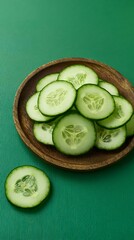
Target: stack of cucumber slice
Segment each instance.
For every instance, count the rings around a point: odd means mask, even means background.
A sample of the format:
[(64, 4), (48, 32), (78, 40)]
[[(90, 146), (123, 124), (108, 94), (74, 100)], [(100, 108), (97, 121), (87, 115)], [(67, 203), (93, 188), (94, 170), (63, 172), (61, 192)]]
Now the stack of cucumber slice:
[(80, 155), (85, 153), (94, 147), (106, 150), (113, 150), (119, 148), (126, 140), (126, 138), (134, 134), (134, 114), (133, 107), (129, 101), (122, 96), (120, 94), (117, 88), (112, 84), (99, 78), (95, 71), (84, 65), (72, 65), (63, 69), (61, 72), (48, 75), (38, 81), (36, 87), (36, 91), (28, 100), (26, 106), (26, 110), (29, 117), (34, 121), (33, 128), (33, 132), (36, 139), (41, 143), (55, 146), (56, 149), (65, 154), (70, 155)]

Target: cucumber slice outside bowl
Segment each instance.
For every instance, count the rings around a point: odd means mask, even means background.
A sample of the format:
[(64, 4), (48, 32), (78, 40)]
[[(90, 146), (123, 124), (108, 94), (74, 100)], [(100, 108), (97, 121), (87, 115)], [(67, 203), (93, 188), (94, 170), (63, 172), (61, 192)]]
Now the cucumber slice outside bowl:
[(30, 208), (35, 207), (42, 203), (48, 196), (50, 192), (50, 181), (47, 175), (41, 170), (35, 167), (31, 166), (19, 166), (12, 170), (7, 177), (5, 183), (5, 193), (8, 200), (14, 205), (18, 207), (25, 208)]
[(43, 88), (43, 89), (40, 93), (38, 100), (38, 105), (39, 109), (42, 113), (42, 114), (50, 116), (56, 116), (61, 114), (72, 108), (73, 105), (76, 97), (76, 91), (72, 84), (68, 82), (64, 81), (54, 81)]
[(77, 90), (77, 95), (75, 105), (78, 111), (84, 116), (90, 119), (98, 120), (99, 119), (103, 119), (111, 115), (114, 110), (115, 106), (114, 100), (110, 93), (108, 92), (104, 89), (100, 87), (93, 84), (85, 84)]
[(96, 138), (96, 133), (94, 125), (94, 123), (88, 119), (82, 116), (78, 113), (74, 111), (75, 112), (72, 111), (61, 118), (55, 126), (52, 135), (53, 141), (56, 148), (61, 152), (67, 155), (80, 155), (85, 153), (89, 151), (94, 145)]

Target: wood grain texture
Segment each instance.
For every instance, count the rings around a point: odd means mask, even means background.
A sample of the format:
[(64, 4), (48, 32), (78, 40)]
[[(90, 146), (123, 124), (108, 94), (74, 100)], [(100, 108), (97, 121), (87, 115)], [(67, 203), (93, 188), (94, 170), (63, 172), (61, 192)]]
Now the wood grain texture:
[(66, 169), (77, 170), (92, 170), (104, 167), (109, 165), (118, 161), (129, 153), (134, 147), (134, 137), (128, 138), (123, 146), (116, 150), (110, 151), (104, 151), (94, 148), (86, 154), (81, 156), (67, 156), (59, 152), (52, 146), (47, 146), (38, 142), (33, 135), (32, 126), (33, 128), (33, 121), (29, 119), (27, 114), (25, 108), (26, 103), (30, 96), (36, 91), (35, 88), (38, 81), (40, 79), (48, 74), (60, 72), (64, 68), (70, 65), (75, 64), (83, 64), (91, 68), (98, 74), (99, 78), (106, 80), (112, 83), (117, 87), (119, 91), (125, 98), (129, 100), (134, 108), (134, 93), (133, 89), (131, 85), (126, 78), (125, 78), (118, 72), (114, 69), (104, 64), (94, 60), (81, 58), (66, 58), (51, 62), (40, 67), (27, 76), (25, 80), (23, 81), (16, 94), (14, 102), (13, 111), (13, 116), (15, 125), (18, 132), (21, 138), (24, 142), (31, 150), (45, 161), (52, 164)]

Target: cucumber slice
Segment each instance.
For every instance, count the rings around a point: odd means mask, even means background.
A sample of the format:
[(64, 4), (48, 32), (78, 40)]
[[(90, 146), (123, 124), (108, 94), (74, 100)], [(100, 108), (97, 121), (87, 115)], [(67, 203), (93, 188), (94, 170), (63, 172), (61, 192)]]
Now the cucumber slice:
[(58, 80), (65, 80), (72, 83), (76, 89), (77, 89), (83, 85), (87, 83), (94, 84), (98, 84), (98, 77), (96, 73), (93, 70), (86, 66), (82, 65), (72, 65), (68, 67), (67, 67), (60, 72), (58, 78)]
[(36, 86), (36, 90), (39, 91), (41, 91), (45, 86), (54, 81), (56, 81), (59, 74), (60, 73), (53, 73), (55, 74), (50, 74), (46, 76), (40, 80), (39, 81)]
[(54, 145), (53, 142), (52, 137), (52, 133), (57, 120), (56, 118), (56, 120), (46, 123), (35, 123), (33, 128), (33, 132), (36, 139), (40, 142), (44, 144), (50, 145)]
[(56, 116), (68, 110), (72, 107), (76, 97), (76, 91), (72, 84), (68, 82), (64, 81), (55, 81), (49, 84), (45, 87), (43, 89), (40, 93), (38, 102), (38, 106), (41, 112), (45, 115), (52, 116)]
[(133, 108), (132, 106), (125, 98), (117, 96), (112, 96), (114, 97), (115, 105), (115, 109), (113, 113), (107, 118), (103, 120), (98, 121), (98, 124), (103, 127), (111, 129), (112, 128), (116, 128), (121, 126), (125, 124), (131, 117), (133, 113)]
[(46, 116), (45, 116), (39, 111), (38, 106), (38, 101), (39, 93), (36, 93), (32, 95), (29, 99), (26, 104), (26, 111), (28, 115), (32, 120), (41, 122), (46, 121), (48, 121), (52, 119), (52, 117)]
[(105, 81), (100, 81), (99, 84), (99, 86), (103, 88), (108, 91), (111, 95), (119, 96), (119, 93), (117, 88), (112, 84)]
[(113, 129), (106, 129), (101, 127), (96, 124), (96, 128), (97, 136), (95, 146), (100, 149), (109, 150), (113, 150), (118, 148), (125, 142), (126, 138), (126, 128), (127, 127), (123, 126), (119, 128)]
[(7, 177), (5, 184), (5, 193), (8, 200), (13, 204), (19, 207), (24, 208), (30, 208), (34, 207), (38, 205), (45, 200), (48, 195), (50, 191), (50, 181), (46, 174), (41, 170), (35, 167), (31, 166), (23, 166), (15, 168), (11, 171)]
[(96, 119), (96, 120), (105, 118), (109, 116), (114, 110), (114, 102), (113, 98), (106, 90), (101, 88), (98, 86), (91, 84), (88, 84), (84, 85), (77, 90), (77, 96), (76, 100), (75, 105), (79, 112), (84, 116), (91, 119)]
[(127, 136), (128, 137), (129, 136), (133, 136), (134, 134), (134, 112), (132, 116), (126, 124)]
[(62, 117), (55, 126), (52, 135), (54, 144), (57, 149), (61, 152), (68, 155), (80, 155), (85, 153), (89, 151), (94, 145), (96, 137), (96, 133), (93, 122), (87, 119), (74, 111)]

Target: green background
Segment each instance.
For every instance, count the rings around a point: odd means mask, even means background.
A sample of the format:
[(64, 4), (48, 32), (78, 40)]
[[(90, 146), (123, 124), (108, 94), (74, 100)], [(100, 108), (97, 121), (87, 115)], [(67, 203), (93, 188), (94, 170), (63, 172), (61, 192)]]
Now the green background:
[[(12, 108), (15, 95), (17, 89), (27, 75), (36, 68), (48, 62), (65, 57), (83, 57), (98, 60), (111, 66), (120, 72), (134, 85), (134, 26), (134, 1), (130, 0), (84, 0), (80, 1), (72, 0), (65, 1), (59, 0), (56, 1), (52, 0), (1, 0), (0, 3), (0, 134), (1, 138), (0, 143), (0, 213), (1, 217), (0, 224), (0, 239), (11, 240), (9, 239), (20, 240), (28, 239), (31, 240), (77, 240), (81, 239), (86, 240), (134, 240), (134, 150), (120, 162), (110, 167), (98, 171), (82, 173), (66, 171), (50, 165), (44, 162), (30, 151), (24, 144), (18, 135), (14, 126), (12, 114)], [(15, 167), (26, 164), (38, 167), (46, 172), (50, 178), (52, 183), (52, 193), (47, 203), (40, 208), (28, 211), (15, 208), (7, 202), (4, 191), (4, 184), (7, 174)]]

